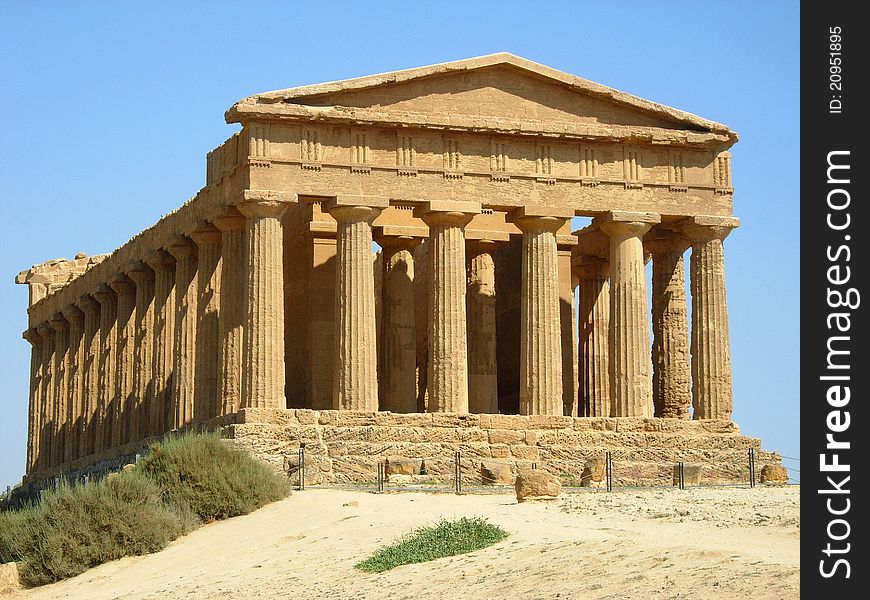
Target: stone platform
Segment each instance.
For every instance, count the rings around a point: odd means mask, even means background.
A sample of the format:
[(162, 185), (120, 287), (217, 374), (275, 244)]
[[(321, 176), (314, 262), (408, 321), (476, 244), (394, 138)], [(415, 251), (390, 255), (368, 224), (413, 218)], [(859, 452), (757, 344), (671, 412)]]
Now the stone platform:
[(582, 418), (574, 417), (433, 413), (417, 414), (295, 409), (284, 410), (244, 409), (220, 422), (223, 437), (280, 470), (295, 472), (299, 446), (305, 447), (306, 484), (375, 482), (378, 462), (390, 459), (404, 458), (432, 482), (448, 482), (454, 479), (454, 455), (461, 451), (464, 482), (480, 481), (481, 464), (508, 464), (513, 472), (533, 465), (558, 474), (567, 482), (580, 482), (582, 470), (588, 461), (603, 460), (606, 451), (612, 452), (614, 486), (672, 485), (674, 465), (678, 462), (701, 466), (701, 484), (748, 483), (748, 449), (755, 449), (757, 473), (765, 464), (780, 464), (780, 455), (762, 450), (759, 439), (744, 436), (731, 421), (707, 420), (696, 421), (655, 418)]

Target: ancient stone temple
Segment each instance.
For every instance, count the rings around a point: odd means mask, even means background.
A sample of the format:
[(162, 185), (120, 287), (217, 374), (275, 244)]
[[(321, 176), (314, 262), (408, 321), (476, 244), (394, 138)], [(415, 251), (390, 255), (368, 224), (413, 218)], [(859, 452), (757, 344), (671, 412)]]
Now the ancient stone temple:
[[(729, 148), (738, 138), (728, 127), (507, 54), (498, 54), (451, 63), (260, 94), (237, 101), (224, 116), (241, 128), (207, 156), (205, 185), (196, 196), (110, 254), (35, 265), (15, 280), (30, 287), (29, 327), (23, 335), (32, 345), (27, 471), (32, 479), (94, 463), (173, 430), (204, 424), (223, 427), (229, 437), (263, 439), (266, 424), (285, 454), (304, 443), (326, 473), (348, 472), (381, 454), (432, 456), (461, 447), (484, 457), (555, 460), (558, 454), (611, 446), (619, 440), (586, 435), (653, 433), (656, 440), (623, 438), (620, 447), (658, 446), (662, 464), (679, 448), (728, 448), (741, 456), (759, 442), (742, 436), (731, 422), (732, 396), (723, 242), (734, 226)], [(676, 443), (703, 435), (727, 437), (708, 446)], [(592, 217), (591, 225), (572, 232), (571, 217)], [(645, 269), (652, 262), (651, 307)]]

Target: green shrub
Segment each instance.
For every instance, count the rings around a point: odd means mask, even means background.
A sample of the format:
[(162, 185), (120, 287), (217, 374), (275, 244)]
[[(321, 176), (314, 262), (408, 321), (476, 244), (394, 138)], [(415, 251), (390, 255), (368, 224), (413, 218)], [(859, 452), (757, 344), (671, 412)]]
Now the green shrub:
[(76, 575), (94, 566), (129, 555), (140, 555), (160, 550), (172, 540), (193, 528), (196, 524), (191, 514), (177, 511), (161, 502), (160, 490), (152, 481), (133, 473), (121, 473), (86, 487), (81, 485), (63, 486), (56, 492), (48, 492), (39, 504), (21, 510), (0, 515), (0, 562), (17, 561), (21, 563), (21, 578), (25, 585), (41, 585)]
[(290, 494), (291, 488), (289, 481), (242, 451), (230, 447), (213, 434), (185, 434), (152, 446), (148, 454), (137, 466), (137, 471), (145, 474), (158, 484), (167, 503), (181, 507), (188, 507), (204, 521), (217, 520), (249, 513), (269, 503), (283, 498)]
[(464, 517), (455, 521), (442, 520), (434, 526), (418, 529), (391, 545), (380, 549), (367, 559), (358, 563), (356, 567), (363, 571), (376, 573), (386, 571), (400, 565), (425, 562), (444, 557), (467, 553), (493, 545), (505, 539), (509, 534), (500, 528), (479, 517), (471, 518)]

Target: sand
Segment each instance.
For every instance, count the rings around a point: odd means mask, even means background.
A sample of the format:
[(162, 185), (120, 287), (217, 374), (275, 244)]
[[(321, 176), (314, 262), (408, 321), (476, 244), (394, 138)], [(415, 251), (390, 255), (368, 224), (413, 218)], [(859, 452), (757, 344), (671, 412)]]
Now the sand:
[[(257, 598), (332, 599), (527, 599), (792, 598), (799, 597), (799, 488), (722, 489), (586, 491), (567, 494), (553, 502), (518, 504), (512, 495), (463, 495), (415, 493), (375, 493), (310, 488), (247, 516), (206, 525), (154, 555), (127, 558), (97, 567), (75, 578), (41, 588), (13, 593), (13, 598), (140, 599), (253, 599)], [(505, 541), (484, 550), (422, 564), (402, 566), (382, 574), (367, 574), (354, 569), (354, 563), (411, 529), (439, 520), (467, 515), (483, 515), (512, 534)]]

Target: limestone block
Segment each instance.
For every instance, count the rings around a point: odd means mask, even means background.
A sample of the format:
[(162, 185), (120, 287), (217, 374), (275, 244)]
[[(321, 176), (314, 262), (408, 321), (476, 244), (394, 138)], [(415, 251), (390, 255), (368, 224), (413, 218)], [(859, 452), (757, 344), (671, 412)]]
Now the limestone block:
[(379, 412), (375, 414), (375, 424), (380, 426), (399, 427), (430, 427), (433, 423), (433, 413), (403, 413)]
[(421, 473), (422, 461), (413, 459), (405, 458), (397, 456), (389, 456), (385, 462), (386, 475), (417, 475)]
[(739, 427), (733, 422), (729, 420), (705, 420), (707, 419), (699, 421), (700, 426), (706, 431), (712, 433), (739, 433)]
[[(376, 413), (364, 411), (348, 411), (342, 410), (340, 411), (335, 411), (336, 415), (336, 420), (335, 424), (339, 426), (350, 426), (375, 425), (375, 415)], [(321, 412), (322, 417), (323, 412)]]
[[(332, 465), (331, 460), (327, 457), (317, 455), (313, 456), (306, 452), (305, 457), (305, 479), (304, 483), (307, 485), (314, 485), (323, 483), (328, 480), (332, 470)], [(299, 459), (298, 454), (292, 454), (285, 456), (284, 461), (283, 470), (292, 481), (297, 481), (299, 469)]]
[(571, 430), (557, 431), (557, 442), (559, 445), (575, 447), (587, 447), (592, 445), (595, 438), (590, 432), (578, 432)]
[(663, 420), (656, 418), (629, 418), (625, 417), (617, 420), (616, 432), (655, 431), (661, 431), (662, 427), (661, 422)]
[(479, 415), (480, 421), (480, 427), (484, 429), (509, 429), (518, 430), (535, 429), (529, 425), (529, 417), (521, 415)]
[(537, 447), (522, 445), (515, 445), (510, 447), (511, 456), (521, 459), (532, 460), (536, 460), (540, 458), (539, 450)]
[(532, 430), (524, 431), (524, 442), (528, 445), (532, 445), (532, 446), (540, 444), (540, 433), (536, 431)]
[(530, 415), (528, 428), (531, 429), (562, 429), (571, 428), (573, 425), (573, 418), (569, 416), (541, 415)]
[(514, 476), (510, 464), (502, 462), (482, 461), (480, 467), (481, 480), (484, 485), (497, 485), (510, 484), (514, 483)]
[(496, 430), (492, 429), (488, 431), (488, 439), (491, 444), (514, 444), (525, 443), (525, 433), (527, 432), (512, 430)]
[(455, 430), (455, 436), (457, 441), (462, 443), (475, 442), (488, 442), (488, 432), (477, 428), (460, 428)]
[[(684, 463), (683, 468), (683, 473), (685, 485), (698, 485), (701, 483), (702, 469), (702, 465), (698, 464), (690, 464)], [(673, 470), (673, 486), (679, 486), (679, 465), (674, 465)]]
[(586, 487), (595, 487), (606, 479), (606, 468), (605, 461), (601, 457), (587, 461), (581, 474), (581, 486)]
[(526, 471), (520, 471), (516, 479), (515, 488), (518, 502), (541, 500), (549, 500), (557, 498), (561, 492), (561, 483), (559, 478), (542, 469), (534, 469)]
[(297, 420), (300, 424), (307, 425), (313, 425), (318, 423), (318, 412), (310, 409), (296, 409), (291, 412), (294, 412)]
[(612, 418), (588, 417), (575, 417), (573, 420), (573, 425), (574, 429), (579, 431), (586, 430), (616, 431), (618, 419)]
[(474, 414), (432, 413), (432, 425), (439, 427), (480, 427), (480, 415)]
[(511, 455), (510, 450), (510, 446), (503, 444), (494, 444), (490, 446), (490, 454), (492, 458), (509, 458)]
[(789, 479), (788, 471), (784, 466), (771, 464), (767, 464), (762, 467), (761, 472), (761, 483), (772, 485), (784, 485), (788, 483)]
[(299, 423), (295, 413), (291, 410), (282, 409), (260, 408), (243, 408), (238, 411), (236, 419), (237, 423), (263, 423), (287, 425), (294, 425)]
[(19, 578), (17, 563), (13, 562), (0, 564), (0, 595), (20, 588), (21, 586)]

